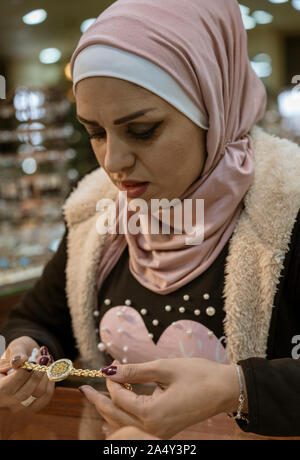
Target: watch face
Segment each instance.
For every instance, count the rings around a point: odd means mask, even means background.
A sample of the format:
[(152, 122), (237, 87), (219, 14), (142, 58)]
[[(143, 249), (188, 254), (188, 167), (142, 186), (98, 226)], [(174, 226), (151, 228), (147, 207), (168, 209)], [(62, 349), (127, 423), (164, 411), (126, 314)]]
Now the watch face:
[(51, 364), (47, 371), (47, 373), (49, 380), (56, 382), (61, 381), (65, 379), (69, 376), (73, 366), (71, 361), (67, 359), (60, 359)]

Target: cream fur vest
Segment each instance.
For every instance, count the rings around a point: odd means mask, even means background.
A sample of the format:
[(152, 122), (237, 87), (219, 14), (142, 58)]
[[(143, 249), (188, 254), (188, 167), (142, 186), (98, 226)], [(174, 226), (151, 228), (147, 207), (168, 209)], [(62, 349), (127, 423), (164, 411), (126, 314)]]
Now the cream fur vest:
[[(273, 304), (286, 252), (289, 247), (292, 231), (300, 205), (300, 147), (291, 141), (268, 134), (257, 125), (250, 130), (254, 143), (255, 169), (255, 178), (245, 198), (245, 206), (231, 239), (225, 267), (224, 307), (226, 314), (224, 326), (229, 359), (235, 362), (252, 357), (266, 357), (268, 336)], [(66, 293), (71, 314), (73, 331), (82, 361), (86, 367), (99, 368), (104, 364), (102, 353), (98, 351), (94, 328), (93, 312), (97, 304), (97, 293), (95, 288), (97, 277), (97, 269), (106, 235), (99, 235), (96, 230), (96, 221), (99, 217), (95, 204), (102, 198), (115, 198), (118, 191), (103, 169), (99, 168), (83, 178), (66, 201), (63, 209), (68, 231), (66, 279)]]

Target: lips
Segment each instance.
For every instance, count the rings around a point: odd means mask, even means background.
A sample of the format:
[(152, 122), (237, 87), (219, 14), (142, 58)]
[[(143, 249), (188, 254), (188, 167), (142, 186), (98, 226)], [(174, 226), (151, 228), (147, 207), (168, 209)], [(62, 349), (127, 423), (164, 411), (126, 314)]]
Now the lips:
[(118, 186), (121, 191), (126, 191), (129, 198), (136, 198), (144, 194), (147, 189), (149, 185), (149, 182), (139, 182), (135, 181), (131, 180), (133, 181), (127, 181), (119, 182)]
[(121, 185), (126, 186), (139, 186), (147, 183), (148, 182), (144, 182), (131, 180), (129, 181), (124, 181), (120, 182)]

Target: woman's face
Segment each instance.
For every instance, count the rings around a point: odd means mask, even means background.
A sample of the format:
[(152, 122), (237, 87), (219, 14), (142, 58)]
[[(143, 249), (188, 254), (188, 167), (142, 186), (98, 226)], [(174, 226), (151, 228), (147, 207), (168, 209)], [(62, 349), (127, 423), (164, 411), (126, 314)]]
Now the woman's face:
[[(105, 170), (114, 184), (119, 187), (118, 181), (132, 180), (150, 183), (144, 194), (138, 197), (148, 201), (153, 198), (171, 200), (175, 198), (179, 198), (200, 175), (203, 169), (206, 157), (206, 131), (200, 128), (180, 112), (160, 97), (139, 86), (121, 79), (109, 77), (90, 77), (79, 82), (76, 87), (77, 116), (92, 137), (91, 141), (92, 147), (99, 163)], [(146, 111), (143, 115), (127, 121), (121, 119), (139, 111)], [(144, 135), (152, 129), (152, 134)], [(84, 119), (94, 123), (82, 122)]]

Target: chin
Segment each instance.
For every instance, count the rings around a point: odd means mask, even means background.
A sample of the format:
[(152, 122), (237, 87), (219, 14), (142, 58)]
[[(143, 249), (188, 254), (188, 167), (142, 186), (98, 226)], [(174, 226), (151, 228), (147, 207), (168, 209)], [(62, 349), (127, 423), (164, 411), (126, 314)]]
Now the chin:
[(155, 197), (149, 197), (149, 195), (147, 194), (143, 194), (145, 195), (142, 195), (136, 198), (131, 198), (127, 196), (127, 202), (129, 203), (135, 200), (141, 200), (141, 199), (146, 202), (149, 207), (151, 204), (151, 199)]

